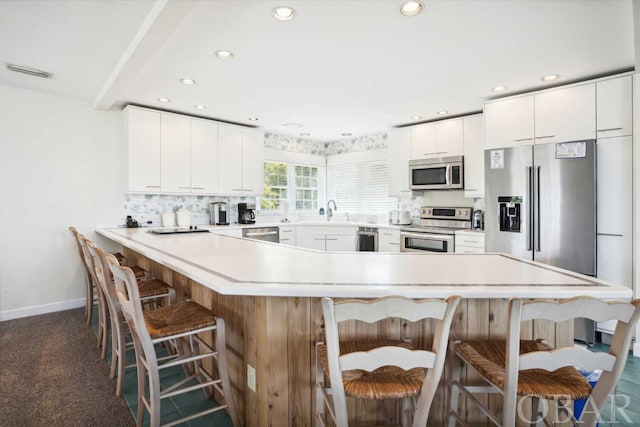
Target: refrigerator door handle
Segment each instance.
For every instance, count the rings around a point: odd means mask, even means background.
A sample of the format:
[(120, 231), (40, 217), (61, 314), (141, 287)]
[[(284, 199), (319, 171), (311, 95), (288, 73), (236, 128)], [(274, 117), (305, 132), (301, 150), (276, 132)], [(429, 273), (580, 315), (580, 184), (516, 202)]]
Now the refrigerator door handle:
[(532, 242), (533, 238), (532, 217), (532, 213), (533, 205), (532, 201), (533, 189), (532, 190), (533, 182), (533, 167), (529, 166), (527, 169), (527, 201), (528, 205), (527, 214), (527, 219), (526, 242), (526, 251), (533, 251)]
[(541, 229), (540, 225), (541, 221), (540, 215), (541, 211), (540, 202), (541, 204), (540, 193), (540, 171), (541, 167), (537, 165), (536, 170), (537, 177), (536, 182), (536, 210), (537, 208), (535, 230), (536, 234), (536, 251), (539, 252), (541, 251), (541, 244), (540, 240), (541, 236)]

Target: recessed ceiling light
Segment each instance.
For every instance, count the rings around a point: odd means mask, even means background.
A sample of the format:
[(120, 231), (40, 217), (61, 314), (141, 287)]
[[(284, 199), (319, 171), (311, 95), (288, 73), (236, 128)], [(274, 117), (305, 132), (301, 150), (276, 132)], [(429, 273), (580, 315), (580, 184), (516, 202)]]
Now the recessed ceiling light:
[(448, 111), (442, 110), (444, 111), (438, 111), (437, 114), (440, 115), (444, 115), (448, 114)]
[(303, 137), (308, 137), (312, 135), (309, 133), (304, 132), (299, 134), (299, 135)]
[(12, 71), (30, 75), (43, 78), (52, 78), (53, 74), (49, 72), (28, 67), (14, 64), (7, 64), (7, 69)]
[(224, 50), (219, 50), (215, 52), (215, 53), (218, 58), (224, 60), (233, 58), (234, 54), (232, 52)]
[(295, 10), (289, 7), (285, 6), (280, 6), (273, 9), (273, 14), (276, 19), (281, 20), (289, 20), (293, 18), (295, 14)]
[(506, 90), (508, 88), (505, 86), (497, 86), (492, 89), (494, 93), (495, 92), (502, 92)]
[(412, 115), (411, 120), (418, 120), (422, 119), (422, 116), (413, 116)]
[(157, 97), (157, 101), (165, 103), (170, 102), (170, 99), (168, 98), (159, 97), (158, 99)]
[(248, 117), (248, 120), (253, 121), (255, 121), (260, 120), (256, 117)]
[(352, 136), (352, 133), (348, 132), (345, 132), (340, 135), (344, 137)]
[(201, 110), (206, 109), (206, 106), (202, 105), (201, 105), (197, 104), (199, 105), (194, 105), (194, 108)]
[(180, 79), (180, 82), (186, 85), (194, 85), (196, 83), (195, 80), (187, 78), (184, 78)]
[(560, 78), (560, 75), (554, 74), (552, 75), (547, 75), (542, 77), (541, 80), (546, 82), (548, 81), (552, 81), (556, 80)]
[(403, 4), (400, 10), (403, 15), (408, 16), (413, 16), (419, 14), (422, 10), (424, 5), (420, 2), (411, 0), (413, 1), (408, 1)]

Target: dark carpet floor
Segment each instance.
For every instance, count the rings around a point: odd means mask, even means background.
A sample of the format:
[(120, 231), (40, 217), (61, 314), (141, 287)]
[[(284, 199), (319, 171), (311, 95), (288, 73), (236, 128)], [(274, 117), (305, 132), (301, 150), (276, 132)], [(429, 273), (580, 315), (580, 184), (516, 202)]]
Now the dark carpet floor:
[(109, 365), (100, 357), (95, 334), (84, 322), (84, 308), (7, 321), (0, 323), (0, 427), (53, 426), (134, 426), (135, 422), (125, 401), (115, 395), (115, 382), (109, 378)]

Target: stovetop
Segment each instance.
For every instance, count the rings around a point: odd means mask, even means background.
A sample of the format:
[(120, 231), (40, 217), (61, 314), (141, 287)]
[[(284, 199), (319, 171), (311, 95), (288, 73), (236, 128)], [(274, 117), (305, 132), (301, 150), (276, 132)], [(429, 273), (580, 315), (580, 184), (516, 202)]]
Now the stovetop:
[(197, 228), (197, 226), (191, 226), (188, 228), (177, 228), (157, 229), (149, 230), (148, 233), (159, 234), (174, 234), (191, 233), (208, 232), (211, 230)]

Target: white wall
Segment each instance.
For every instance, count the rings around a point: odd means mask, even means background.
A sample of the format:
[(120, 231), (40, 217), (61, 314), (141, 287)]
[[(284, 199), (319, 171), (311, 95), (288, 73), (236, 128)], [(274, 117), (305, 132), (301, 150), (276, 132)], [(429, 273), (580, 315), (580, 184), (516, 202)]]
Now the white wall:
[(115, 249), (93, 232), (96, 222), (115, 219), (123, 220), (123, 171), (120, 166), (123, 153), (120, 112), (95, 112), (90, 103), (77, 99), (0, 85), (0, 210), (0, 320), (22, 317), (84, 305), (85, 291), (84, 277), (76, 246), (68, 227), (73, 226), (109, 251)]

